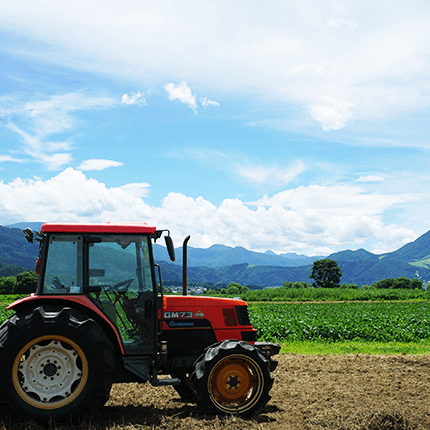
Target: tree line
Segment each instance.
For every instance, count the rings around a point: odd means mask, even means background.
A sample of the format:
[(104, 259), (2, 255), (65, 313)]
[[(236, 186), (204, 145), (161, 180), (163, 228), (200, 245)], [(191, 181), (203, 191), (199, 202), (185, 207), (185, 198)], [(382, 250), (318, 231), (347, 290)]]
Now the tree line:
[[(341, 284), (342, 271), (336, 261), (328, 259), (314, 261), (309, 278), (314, 279), (314, 285), (309, 285), (310, 287), (325, 288), (349, 288), (358, 289), (360, 286), (353, 284)], [(388, 278), (377, 281), (370, 285), (363, 285), (362, 289), (376, 288), (377, 289), (416, 289), (423, 290), (423, 282), (416, 278), (411, 279), (404, 277), (392, 278)], [(303, 288), (305, 283), (284, 283), (284, 287)], [(299, 284), (299, 286), (295, 286), (295, 284)]]
[[(285, 281), (282, 287), (287, 289), (322, 288), (360, 289), (357, 284), (341, 284), (342, 271), (336, 261), (328, 259), (314, 261), (309, 277), (315, 283)], [(0, 278), (0, 294), (28, 294), (36, 291), (38, 276), (33, 272), (24, 272), (14, 276), (4, 277)], [(423, 282), (416, 278), (410, 279), (406, 277), (400, 277), (396, 278), (388, 278), (377, 281), (370, 285), (361, 286), (361, 290), (372, 289), (396, 289), (423, 290)], [(208, 283), (204, 284), (208, 295), (217, 295), (238, 296), (257, 288), (254, 286), (248, 287), (232, 281), (230, 284), (212, 285)]]
[(32, 293), (36, 291), (37, 285), (38, 275), (35, 274), (35, 272), (24, 272), (14, 276), (4, 277), (0, 278), (0, 294), (28, 294)]
[[(358, 284), (341, 284), (342, 271), (336, 261), (328, 259), (314, 261), (309, 278), (314, 281), (313, 283), (301, 282), (295, 282), (285, 281), (282, 286), (285, 289), (302, 289), (309, 288), (332, 289), (350, 289), (359, 290)], [(416, 278), (410, 279), (406, 277), (399, 277), (397, 278), (388, 278), (377, 281), (370, 285), (363, 285), (360, 290), (377, 289), (417, 290), (424, 291), (423, 282)], [(250, 290), (247, 286), (243, 286), (236, 282), (232, 282), (228, 285), (221, 289), (212, 288), (207, 291), (207, 295), (212, 295), (242, 296)]]

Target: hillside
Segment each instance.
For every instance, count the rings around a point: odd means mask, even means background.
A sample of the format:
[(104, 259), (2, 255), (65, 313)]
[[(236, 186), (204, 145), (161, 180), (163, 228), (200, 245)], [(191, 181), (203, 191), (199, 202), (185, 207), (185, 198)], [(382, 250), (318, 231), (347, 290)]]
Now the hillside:
[(407, 244), (402, 247), (396, 251), (390, 253), (384, 254), (383, 258), (401, 261), (414, 262), (422, 260), (428, 258), (430, 255), (430, 231), (428, 231), (413, 242)]
[(354, 251), (348, 250), (334, 253), (326, 258), (334, 260), (338, 262), (358, 262), (370, 260), (379, 260), (379, 256), (371, 253), (363, 249), (361, 249)]
[[(312, 266), (292, 267), (264, 266), (250, 266), (245, 263), (217, 269), (205, 267), (188, 267), (188, 281), (202, 283), (208, 282), (213, 284), (218, 283), (228, 284), (234, 281), (242, 285), (268, 287), (273, 286), (280, 286), (286, 281), (311, 283), (309, 276)], [(417, 277), (417, 272), (420, 279), (424, 281), (430, 280), (430, 270), (425, 268), (417, 268), (406, 263), (393, 260), (387, 261), (368, 260), (361, 262), (338, 262), (343, 274), (341, 282), (346, 284), (369, 285), (381, 279), (394, 278), (405, 276), (411, 279)], [(182, 267), (166, 262), (158, 262), (162, 268), (163, 281), (167, 283), (172, 282), (180, 283), (182, 279)]]
[[(303, 255), (293, 254), (288, 254), (278, 255), (270, 251), (263, 253), (253, 252), (241, 247), (230, 247), (223, 245), (212, 245), (211, 247), (204, 249), (188, 246), (188, 266), (203, 266), (215, 268), (219, 268), (231, 265), (247, 263), (251, 265), (260, 265), (290, 267), (298, 267), (311, 264), (316, 260), (323, 258), (321, 256), (307, 257)], [(166, 250), (162, 245), (154, 245), (154, 254), (156, 259), (160, 260), (169, 261)], [(175, 264), (182, 265), (182, 247), (176, 248), (176, 259)]]
[[(214, 245), (207, 249), (188, 247), (188, 276), (190, 282), (205, 283), (229, 283), (233, 281), (252, 286), (272, 286), (281, 285), (286, 281), (301, 281), (310, 282), (309, 275), (313, 261), (324, 257), (308, 257), (295, 254), (277, 255), (272, 252), (260, 253), (249, 251), (241, 247), (232, 248), (222, 245)], [(409, 278), (417, 277), (425, 282), (430, 280), (430, 269), (412, 265), (430, 255), (430, 231), (413, 242), (394, 252), (379, 256), (362, 249), (354, 251), (348, 250), (331, 254), (329, 258), (337, 261), (342, 270), (342, 283), (349, 283), (361, 285), (370, 284), (381, 279), (405, 276)], [(39, 245), (27, 243), (21, 229), (4, 227), (0, 227), (0, 276), (8, 276), (21, 268), (33, 271)], [(180, 283), (182, 279), (182, 247), (176, 248), (176, 263), (168, 261), (166, 249), (157, 243), (154, 247), (154, 259), (163, 267), (163, 281)], [(29, 224), (24, 222), (21, 226)]]
[(15, 264), (22, 267), (34, 269), (39, 247), (36, 243), (32, 244), (27, 241), (21, 229), (4, 227), (0, 226), (0, 262), (10, 264)]

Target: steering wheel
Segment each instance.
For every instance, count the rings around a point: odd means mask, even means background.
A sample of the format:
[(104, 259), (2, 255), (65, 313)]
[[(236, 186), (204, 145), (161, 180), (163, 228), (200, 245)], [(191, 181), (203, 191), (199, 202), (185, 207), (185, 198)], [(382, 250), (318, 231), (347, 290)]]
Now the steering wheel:
[(127, 292), (130, 285), (133, 282), (134, 278), (134, 277), (120, 282), (109, 287), (110, 290), (114, 290), (120, 293), (124, 293)]

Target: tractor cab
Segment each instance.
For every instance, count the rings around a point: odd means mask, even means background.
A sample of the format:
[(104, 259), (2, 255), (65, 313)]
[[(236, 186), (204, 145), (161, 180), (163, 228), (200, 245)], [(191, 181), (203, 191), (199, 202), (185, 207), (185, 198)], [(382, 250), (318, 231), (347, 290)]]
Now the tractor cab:
[[(40, 233), (41, 239), (39, 275), (39, 281), (36, 295), (40, 298), (44, 296), (72, 299), (83, 295), (88, 297), (110, 320), (120, 334), (125, 352), (147, 354), (156, 353), (154, 349), (157, 344), (157, 335), (161, 328), (160, 318), (162, 314), (163, 300), (161, 276), (157, 284), (151, 240), (160, 238), (163, 232), (144, 224), (111, 224), (83, 225), (50, 223), (43, 225)], [(171, 254), (173, 246), (167, 241)]]

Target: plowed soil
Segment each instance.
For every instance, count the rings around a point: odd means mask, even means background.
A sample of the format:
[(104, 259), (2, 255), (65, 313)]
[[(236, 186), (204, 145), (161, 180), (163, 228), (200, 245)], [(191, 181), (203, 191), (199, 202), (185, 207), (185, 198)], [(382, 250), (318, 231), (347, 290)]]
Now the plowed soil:
[(182, 402), (172, 387), (155, 388), (147, 384), (114, 384), (110, 400), (93, 421), (76, 424), (64, 424), (47, 423), (43, 425), (13, 417), (6, 406), (0, 406), (1, 418), (0, 429), (61, 429), (74, 430), (129, 429), (215, 430), (269, 429), (320, 430), (324, 429), (359, 430), (383, 430), (430, 429), (430, 356), (376, 356), (366, 355), (328, 356), (307, 356), (287, 354), (278, 357), (279, 365), (273, 374), (275, 381), (271, 393), (272, 399), (258, 414), (247, 420), (234, 417), (205, 416), (194, 404)]

